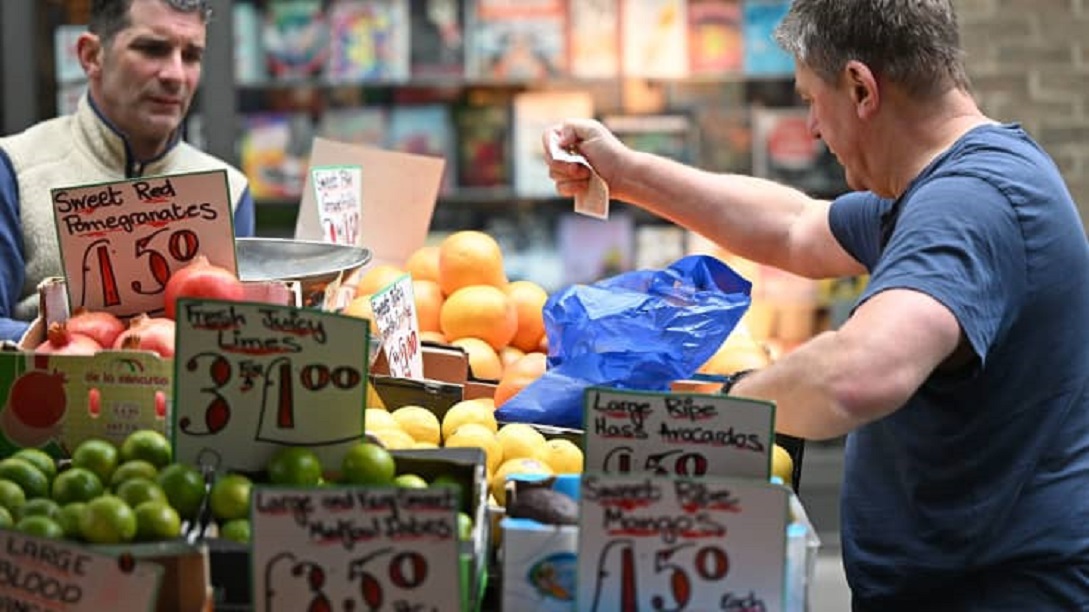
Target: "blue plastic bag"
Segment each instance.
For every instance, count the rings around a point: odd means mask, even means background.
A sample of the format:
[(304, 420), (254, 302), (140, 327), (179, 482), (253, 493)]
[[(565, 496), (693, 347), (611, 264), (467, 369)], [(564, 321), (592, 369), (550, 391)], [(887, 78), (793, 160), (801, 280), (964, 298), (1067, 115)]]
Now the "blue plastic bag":
[(607, 386), (624, 389), (667, 390), (671, 381), (688, 378), (718, 349), (750, 305), (751, 283), (714, 257), (694, 255), (679, 260), (663, 270), (641, 270), (621, 274), (590, 285), (574, 285), (551, 295), (543, 310), (549, 349), (547, 372), (496, 410), (498, 420), (575, 428), (582, 428), (584, 390), (590, 386)]

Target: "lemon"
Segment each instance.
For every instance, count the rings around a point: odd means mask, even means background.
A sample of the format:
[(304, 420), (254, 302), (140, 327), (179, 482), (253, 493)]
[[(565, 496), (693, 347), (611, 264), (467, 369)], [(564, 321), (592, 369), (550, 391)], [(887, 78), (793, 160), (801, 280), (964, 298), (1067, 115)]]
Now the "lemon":
[(407, 433), (417, 442), (430, 442), (437, 445), (441, 440), (441, 429), (439, 421), (436, 415), (424, 407), (413, 405), (407, 405), (393, 411), (391, 415), (403, 431)]
[(384, 447), (391, 450), (400, 449), (411, 449), (417, 443), (409, 434), (400, 429), (390, 429), (386, 429), (374, 431), (368, 431), (368, 433), (378, 439)]
[(504, 461), (495, 473), (490, 484), (490, 491), (499, 505), (505, 505), (505, 484), (508, 478), (513, 475), (546, 476), (554, 476), (554, 471), (545, 463), (537, 459), (524, 457), (520, 457)]
[(792, 486), (793, 476), (793, 459), (787, 450), (778, 444), (774, 444), (772, 455), (772, 476), (776, 476), (780, 478), (787, 487)]
[(486, 426), (475, 423), (467, 423), (458, 428), (446, 440), (444, 446), (450, 448), (480, 448), (485, 451), (487, 470), (492, 473), (499, 467), (503, 460), (503, 448), (495, 433)]
[(365, 429), (368, 431), (392, 428), (400, 429), (400, 426), (390, 413), (384, 409), (378, 408), (366, 408), (364, 414), (364, 419)]
[(557, 474), (577, 474), (583, 472), (584, 455), (581, 449), (569, 439), (557, 438), (546, 441), (539, 458), (549, 465)]
[(435, 449), (439, 448), (439, 445), (429, 442), (415, 442), (411, 448), (416, 449)]
[(494, 415), (494, 408), (484, 401), (478, 399), (461, 401), (451, 406), (442, 419), (442, 439), (449, 439), (459, 427), (468, 423), (474, 423), (487, 427), (493, 434), (497, 431), (498, 425)]
[(521, 423), (509, 423), (499, 429), (496, 435), (502, 446), (504, 462), (517, 458), (535, 458), (540, 456), (546, 443), (545, 437), (530, 425)]

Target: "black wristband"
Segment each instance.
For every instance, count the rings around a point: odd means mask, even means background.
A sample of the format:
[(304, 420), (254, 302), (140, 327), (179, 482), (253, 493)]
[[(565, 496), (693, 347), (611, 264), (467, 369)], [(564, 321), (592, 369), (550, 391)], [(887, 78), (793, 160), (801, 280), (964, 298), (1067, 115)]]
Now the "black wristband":
[(756, 369), (747, 369), (745, 370), (741, 370), (732, 374), (728, 375), (726, 380), (723, 385), (721, 391), (722, 394), (729, 394), (736, 383), (746, 376), (756, 371)]

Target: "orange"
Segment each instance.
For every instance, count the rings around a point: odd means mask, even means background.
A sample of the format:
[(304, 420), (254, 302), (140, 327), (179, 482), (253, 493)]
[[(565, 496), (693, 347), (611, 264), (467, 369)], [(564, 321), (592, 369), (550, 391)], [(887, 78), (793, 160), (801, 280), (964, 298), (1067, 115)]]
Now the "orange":
[(348, 304), (341, 313), (344, 315), (368, 319), (370, 323), (370, 330), (372, 334), (378, 334), (378, 330), (377, 325), (371, 304), (371, 294), (357, 294)]
[(514, 304), (500, 288), (488, 285), (472, 285), (461, 288), (448, 296), (441, 309), (440, 322), (443, 333), (450, 341), (469, 336), (476, 337), (485, 341), (496, 351), (507, 345), (514, 336), (518, 328), (517, 312)]
[(525, 352), (536, 350), (545, 332), (543, 309), (549, 295), (539, 284), (528, 280), (513, 281), (504, 289), (514, 303), (517, 312), (518, 322), (518, 331), (509, 343)]
[(502, 348), (499, 352), (499, 357), (504, 369), (525, 355), (526, 353), (520, 349), (511, 345), (509, 345)]
[(503, 367), (498, 355), (491, 345), (479, 338), (468, 336), (453, 340), (449, 344), (462, 348), (467, 354), (471, 373), (475, 378), (487, 380), (497, 380), (502, 376)]
[(445, 295), (449, 296), (462, 287), (473, 285), (490, 285), (502, 288), (507, 282), (500, 245), (490, 235), (478, 231), (466, 230), (452, 233), (443, 240), (439, 247), (439, 283)]
[(766, 367), (771, 361), (767, 353), (757, 342), (747, 335), (739, 335), (735, 332), (728, 336), (716, 352), (697, 370), (701, 373), (727, 375), (743, 370)]
[(377, 264), (364, 270), (356, 287), (355, 294), (357, 296), (376, 293), (396, 280), (405, 273), (405, 270), (391, 264)]
[(405, 269), (411, 275), (414, 280), (423, 280), (438, 281), (439, 275), (439, 247), (436, 245), (425, 245), (412, 252), (405, 263)]
[(413, 280), (413, 292), (418, 325), (420, 331), (440, 332), (440, 312), (445, 298), (437, 281), (427, 280)]
[(506, 368), (496, 388), (494, 398), (496, 407), (501, 406), (512, 397), (538, 378), (544, 373), (547, 367), (547, 356), (540, 352), (530, 352), (523, 357)]

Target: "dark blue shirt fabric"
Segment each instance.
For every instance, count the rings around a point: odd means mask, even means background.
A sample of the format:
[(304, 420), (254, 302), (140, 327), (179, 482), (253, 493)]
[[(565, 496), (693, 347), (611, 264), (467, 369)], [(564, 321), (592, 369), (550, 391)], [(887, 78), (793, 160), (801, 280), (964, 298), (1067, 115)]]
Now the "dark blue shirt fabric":
[[(0, 340), (18, 341), (30, 323), (10, 318), (18, 301), (25, 274), (19, 203), (18, 184), (10, 159), (4, 151), (0, 149)], [(242, 195), (235, 209), (233, 221), (235, 236), (253, 236), (255, 229), (255, 214), (254, 203), (248, 187)]]
[(896, 202), (863, 193), (848, 194), (834, 201), (829, 220), (837, 240), (870, 271), (871, 278), (859, 302), (888, 289), (909, 289), (929, 295), (954, 313), (976, 359), (956, 372), (936, 371), (901, 409), (848, 435), (841, 505), (844, 562), (857, 610), (1077, 610), (1089, 608), (1089, 340), (1089, 247), (1078, 212), (1054, 163), (1018, 125), (992, 125), (973, 129), (925, 169)]

